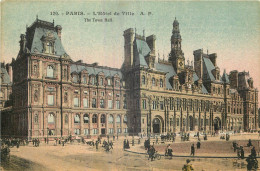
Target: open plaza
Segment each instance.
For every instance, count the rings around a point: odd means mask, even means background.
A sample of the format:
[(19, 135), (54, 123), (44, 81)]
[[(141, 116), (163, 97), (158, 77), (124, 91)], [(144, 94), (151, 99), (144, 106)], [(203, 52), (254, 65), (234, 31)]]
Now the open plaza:
[[(10, 159), (1, 163), (3, 170), (64, 170), (65, 167), (68, 170), (182, 170), (188, 158), (195, 170), (203, 170), (207, 171), (220, 170), (247, 170), (247, 158), (250, 154), (252, 147), (247, 147), (248, 140), (251, 139), (252, 143), (256, 150), (257, 156), (259, 158), (259, 134), (253, 133), (239, 133), (233, 134), (229, 133), (230, 137), (229, 141), (219, 138), (223, 135), (221, 134), (214, 136), (208, 136), (206, 141), (201, 137), (201, 145), (200, 149), (197, 149), (196, 144), (198, 142), (198, 138), (191, 134), (190, 135), (189, 141), (182, 141), (180, 136), (177, 134), (175, 142), (169, 141), (161, 141), (161, 138), (151, 137), (150, 140), (150, 144), (154, 144), (156, 151), (161, 155), (161, 159), (148, 160), (147, 150), (144, 147), (144, 142), (148, 137), (144, 137), (134, 136), (134, 146), (132, 142), (133, 137), (129, 136), (125, 137), (109, 137), (109, 141), (113, 141), (113, 149), (111, 149), (107, 152), (102, 146), (104, 140), (107, 141), (107, 137), (103, 137), (96, 150), (96, 145), (91, 146), (89, 141), (83, 142), (75, 140), (74, 141), (65, 143), (64, 146), (57, 141), (49, 141), (49, 143), (41, 142), (37, 148), (31, 142), (27, 145), (18, 148), (15, 146), (10, 148)], [(233, 142), (237, 142), (238, 146), (243, 146), (245, 159), (237, 159), (237, 152), (234, 152), (232, 145)], [(165, 148), (170, 143), (173, 150), (173, 158), (164, 156)], [(123, 143), (125, 139), (129, 140), (129, 149), (123, 149)], [(195, 156), (190, 156), (192, 144), (195, 144)], [(90, 141), (92, 141), (96, 142), (97, 138)]]

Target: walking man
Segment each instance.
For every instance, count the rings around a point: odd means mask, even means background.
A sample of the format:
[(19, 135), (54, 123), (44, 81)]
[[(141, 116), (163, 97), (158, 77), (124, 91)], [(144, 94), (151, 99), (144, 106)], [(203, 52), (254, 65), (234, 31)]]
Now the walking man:
[(191, 154), (190, 155), (194, 156), (195, 154), (195, 149), (194, 144), (192, 144), (191, 149)]

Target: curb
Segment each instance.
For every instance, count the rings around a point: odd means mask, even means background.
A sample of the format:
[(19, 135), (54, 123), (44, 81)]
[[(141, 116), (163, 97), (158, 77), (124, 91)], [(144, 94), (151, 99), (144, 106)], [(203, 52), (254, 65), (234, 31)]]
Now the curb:
[[(174, 157), (178, 157), (182, 158), (180, 157), (187, 158), (233, 158), (237, 159), (237, 157), (233, 156), (228, 156), (224, 157), (218, 156), (186, 156), (176, 155), (171, 156)], [(142, 154), (146, 155), (148, 153), (144, 153), (127, 150), (123, 150), (130, 153), (138, 154)], [(160, 156), (164, 156), (165, 155), (159, 154)], [(260, 158), (260, 156), (255, 157), (258, 158)], [(244, 157), (245, 160), (247, 157)]]

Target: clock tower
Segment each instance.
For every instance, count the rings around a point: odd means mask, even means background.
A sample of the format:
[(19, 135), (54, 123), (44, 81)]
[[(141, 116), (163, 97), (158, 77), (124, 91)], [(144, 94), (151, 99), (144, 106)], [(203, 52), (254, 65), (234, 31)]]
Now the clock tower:
[(171, 52), (169, 56), (169, 62), (171, 62), (176, 72), (179, 73), (183, 71), (185, 66), (185, 62), (184, 53), (182, 52), (181, 45), (181, 41), (182, 41), (179, 28), (179, 22), (175, 19), (173, 23), (173, 27), (171, 39)]

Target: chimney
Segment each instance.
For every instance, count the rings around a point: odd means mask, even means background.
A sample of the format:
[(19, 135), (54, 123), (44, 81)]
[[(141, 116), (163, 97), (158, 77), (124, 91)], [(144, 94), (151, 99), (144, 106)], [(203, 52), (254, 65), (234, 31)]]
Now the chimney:
[(147, 37), (146, 36), (146, 41), (150, 49), (151, 49), (151, 53), (154, 55), (155, 55), (156, 43), (155, 45), (156, 36), (155, 35), (151, 35)]
[(58, 36), (60, 39), (61, 41), (61, 33), (62, 27), (59, 25), (58, 24), (55, 28), (56, 31)]
[(195, 50), (193, 53), (194, 57), (194, 69), (197, 75), (201, 80), (203, 76), (203, 61), (202, 57), (203, 53), (203, 49), (197, 49), (199, 50)]
[(133, 50), (134, 35), (134, 31), (133, 28), (128, 28), (130, 29), (125, 30), (123, 35), (124, 37), (124, 65), (127, 67), (131, 67), (133, 64), (133, 56), (134, 58), (133, 53), (134, 53)]
[(211, 61), (216, 68), (217, 65), (217, 60), (216, 62), (217, 56), (217, 54), (215, 53), (208, 55)]
[(10, 64), (6, 64), (6, 69), (10, 78), (10, 81), (13, 82), (12, 77), (13, 77), (12, 70), (12, 66)]
[(19, 43), (20, 43), (20, 50), (21, 52), (25, 52), (26, 44), (26, 38), (24, 34), (21, 34), (20, 37), (21, 39)]

